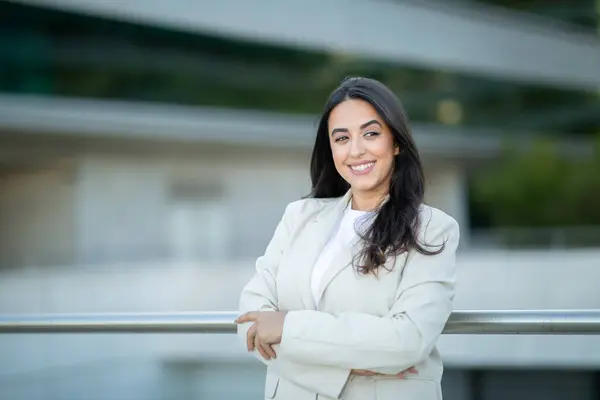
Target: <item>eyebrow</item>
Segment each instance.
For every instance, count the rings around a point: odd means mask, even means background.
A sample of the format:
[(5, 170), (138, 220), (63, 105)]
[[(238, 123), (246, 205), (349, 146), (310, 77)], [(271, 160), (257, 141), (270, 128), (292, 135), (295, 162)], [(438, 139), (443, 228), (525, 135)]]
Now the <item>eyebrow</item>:
[[(376, 124), (380, 126), (381, 128), (382, 124), (380, 122), (374, 119), (360, 125), (360, 129), (363, 129), (373, 124)], [(350, 131), (346, 128), (336, 128), (332, 130), (331, 135), (332, 135), (338, 132), (348, 132)]]

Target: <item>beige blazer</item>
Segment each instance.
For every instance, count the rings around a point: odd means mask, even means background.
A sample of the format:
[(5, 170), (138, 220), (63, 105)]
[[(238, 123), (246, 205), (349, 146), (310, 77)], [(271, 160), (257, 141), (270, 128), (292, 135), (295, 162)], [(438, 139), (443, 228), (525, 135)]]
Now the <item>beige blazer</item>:
[[(265, 398), (292, 400), (316, 399), (441, 400), (442, 361), (435, 345), (452, 310), (455, 287), (455, 254), (459, 239), (459, 228), (456, 220), (439, 210), (425, 205), (420, 210), (421, 228), (417, 236), (427, 245), (439, 245), (446, 241), (444, 252), (430, 257), (413, 251), (388, 261), (391, 272), (381, 269), (377, 275), (359, 275), (350, 263), (359, 246), (358, 240), (347, 245), (323, 276), (316, 305), (310, 287), (312, 267), (351, 198), (350, 192), (338, 199), (304, 199), (289, 204), (264, 254), (256, 261), (256, 273), (240, 294), (240, 313), (251, 311), (287, 311), (281, 343), (275, 347), (278, 358), (266, 362), (257, 351), (254, 355), (267, 365)], [(398, 373), (414, 365), (419, 373), (402, 379), (383, 376), (367, 377), (350, 375), (351, 369), (365, 369), (388, 374)], [(238, 326), (238, 336), (245, 346), (248, 323)]]

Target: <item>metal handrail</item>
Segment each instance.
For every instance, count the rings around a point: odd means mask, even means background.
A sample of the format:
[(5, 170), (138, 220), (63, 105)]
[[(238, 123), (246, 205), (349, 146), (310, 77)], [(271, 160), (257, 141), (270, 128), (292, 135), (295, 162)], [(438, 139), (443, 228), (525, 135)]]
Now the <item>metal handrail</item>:
[[(34, 315), (0, 315), (0, 334), (67, 333), (232, 333), (236, 332), (234, 321), (238, 312), (198, 312), (196, 313), (78, 314)], [(474, 311), (456, 311), (452, 313), (443, 332), (447, 334), (572, 334), (578, 335), (591, 334), (600, 334), (600, 310), (512, 310)]]

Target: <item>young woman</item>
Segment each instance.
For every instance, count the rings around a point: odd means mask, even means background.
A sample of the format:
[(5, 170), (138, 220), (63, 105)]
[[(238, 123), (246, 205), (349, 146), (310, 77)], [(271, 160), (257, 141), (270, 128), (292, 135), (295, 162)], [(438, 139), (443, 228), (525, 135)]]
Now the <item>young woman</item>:
[(454, 219), (441, 211), (424, 204), (424, 179), (419, 154), (409, 131), (407, 117), (400, 102), (390, 90), (378, 81), (365, 78), (345, 79), (330, 96), (319, 124), (311, 162), (312, 194), (307, 198), (289, 204), (263, 256), (256, 261), (256, 273), (241, 293), (238, 333), (250, 351), (268, 365), (264, 397), (279, 399), (441, 400), (442, 363), (436, 343), (452, 310), (455, 282), (455, 254), (459, 239), (459, 227)]

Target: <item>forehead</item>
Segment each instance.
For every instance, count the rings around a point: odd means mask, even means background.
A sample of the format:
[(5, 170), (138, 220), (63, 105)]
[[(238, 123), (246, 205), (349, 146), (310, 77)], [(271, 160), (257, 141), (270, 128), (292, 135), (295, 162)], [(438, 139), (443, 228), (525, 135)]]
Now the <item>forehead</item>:
[(383, 121), (373, 106), (369, 103), (360, 99), (350, 99), (344, 101), (336, 106), (330, 113), (328, 122), (330, 129), (339, 128), (347, 128), (351, 129), (356, 128), (368, 121), (372, 120)]

